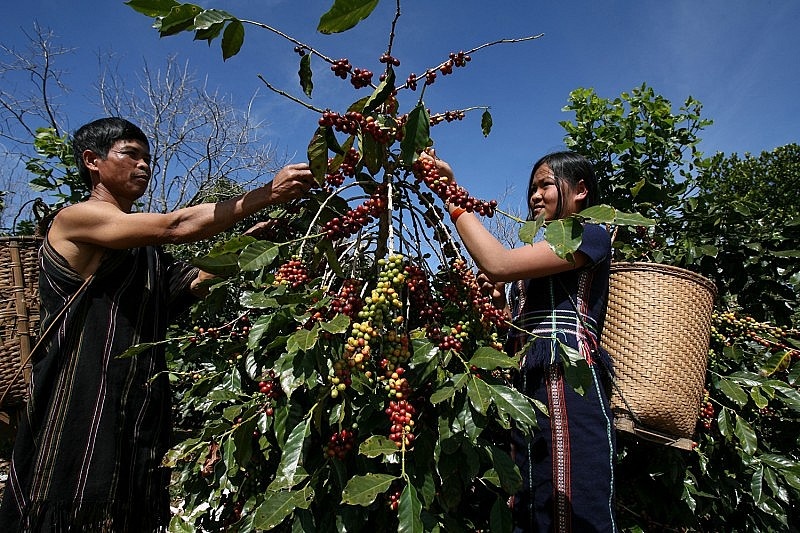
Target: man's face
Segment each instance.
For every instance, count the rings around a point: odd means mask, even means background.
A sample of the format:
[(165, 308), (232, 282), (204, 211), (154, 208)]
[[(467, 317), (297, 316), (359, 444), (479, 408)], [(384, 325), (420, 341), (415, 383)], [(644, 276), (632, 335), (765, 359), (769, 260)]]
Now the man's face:
[(101, 185), (116, 197), (133, 202), (142, 196), (146, 192), (151, 174), (151, 156), (147, 145), (137, 140), (118, 140), (109, 150), (105, 158), (97, 157), (94, 161), (98, 171)]

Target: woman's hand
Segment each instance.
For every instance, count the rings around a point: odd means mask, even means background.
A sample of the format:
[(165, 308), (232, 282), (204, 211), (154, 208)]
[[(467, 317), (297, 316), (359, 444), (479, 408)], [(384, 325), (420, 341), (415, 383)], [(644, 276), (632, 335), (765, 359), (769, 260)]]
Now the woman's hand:
[(435, 150), (432, 148), (427, 148), (420, 154), (419, 158), (424, 161), (434, 161), (440, 177), (446, 177), (449, 181), (455, 182), (454, 173), (449, 164), (445, 161), (436, 157)]

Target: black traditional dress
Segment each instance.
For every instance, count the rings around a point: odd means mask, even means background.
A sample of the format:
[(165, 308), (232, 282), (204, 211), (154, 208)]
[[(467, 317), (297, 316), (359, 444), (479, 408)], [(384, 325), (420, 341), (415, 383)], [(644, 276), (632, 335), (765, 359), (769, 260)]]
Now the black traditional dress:
[[(169, 520), (168, 473), (160, 464), (170, 444), (170, 394), (163, 347), (156, 346), (124, 360), (116, 357), (134, 344), (164, 340), (172, 312), (184, 308), (191, 301), (188, 287), (198, 270), (172, 259), (157, 247), (146, 247), (119, 251), (109, 250), (91, 282), (69, 308), (33, 361), (31, 395), (16, 437), (14, 452), (0, 516), (0, 531), (71, 531), (150, 532), (162, 526)], [(83, 280), (45, 240), (40, 257), (40, 295), (43, 332), (83, 284)]]
[[(523, 477), (523, 489), (512, 499), (516, 532), (615, 532), (613, 467), (615, 448), (615, 435), (609, 401), (611, 361), (599, 344), (606, 312), (611, 250), (610, 236), (604, 227), (586, 224), (579, 249), (589, 260), (584, 267), (547, 277), (528, 280), (512, 286), (511, 298), (515, 324), (531, 335), (514, 335), (511, 339), (510, 352), (528, 346), (521, 361), (518, 389), (548, 406), (549, 416), (537, 412), (538, 430), (529, 435), (516, 430), (512, 435), (514, 457)], [(585, 384), (582, 396), (565, 379), (563, 357), (564, 346), (574, 349), (588, 362), (590, 379)]]

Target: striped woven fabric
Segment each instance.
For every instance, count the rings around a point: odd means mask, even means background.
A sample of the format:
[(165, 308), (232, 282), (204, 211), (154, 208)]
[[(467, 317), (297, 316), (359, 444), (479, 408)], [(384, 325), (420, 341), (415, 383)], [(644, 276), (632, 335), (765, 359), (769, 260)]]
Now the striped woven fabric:
[[(0, 531), (85, 531), (142, 532), (159, 530), (169, 518), (168, 483), (169, 473), (159, 465), (170, 442), (170, 394), (163, 348), (155, 347), (123, 360), (117, 356), (136, 343), (164, 340), (172, 312), (182, 310), (192, 299), (187, 289), (197, 270), (172, 258), (158, 248), (148, 247), (129, 250), (108, 251), (92, 282), (71, 306), (33, 363), (31, 396), (17, 434), (13, 458), (0, 515)], [(40, 259), (41, 328), (43, 332), (84, 281), (45, 240)]]

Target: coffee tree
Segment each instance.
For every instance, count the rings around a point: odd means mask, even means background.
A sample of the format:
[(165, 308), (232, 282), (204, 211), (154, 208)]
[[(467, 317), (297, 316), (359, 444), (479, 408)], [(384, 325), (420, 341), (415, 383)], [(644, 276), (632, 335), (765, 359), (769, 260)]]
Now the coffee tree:
[[(344, 110), (318, 109), (262, 80), (268, 87), (315, 112), (307, 156), (320, 187), (312, 196), (270, 212), (260, 237), (237, 237), (218, 244), (195, 264), (221, 276), (211, 284), (209, 298), (193, 312), (191, 331), (175, 330), (168, 342), (176, 388), (183, 393), (178, 409), (187, 437), (170, 451), (165, 462), (179, 472), (177, 484), (183, 507), (170, 524), (172, 530), (421, 531), (511, 530), (507, 497), (518, 489), (522, 480), (507, 451), (504, 436), (513, 423), (524, 431), (535, 427), (537, 405), (509, 385), (507, 373), (518, 366), (518, 358), (503, 353), (504, 316), (479, 289), (475, 277), (444, 220), (443, 201), (490, 218), (497, 212), (496, 202), (475, 198), (417, 158), (431, 143), (431, 127), (463, 119), (468, 112), (479, 111), (484, 135), (491, 129), (491, 115), (483, 108), (430, 113), (422, 97), (437, 80), (468, 66), (472, 55), (486, 46), (535, 38), (501, 40), (450, 54), (428, 70), (398, 80), (399, 59), (392, 55), (393, 30), (387, 49), (375, 54), (380, 74), (324, 53), (267, 25), (239, 19), (226, 12), (167, 0), (130, 0), (129, 6), (153, 18), (162, 37), (188, 30), (201, 40), (221, 39), (224, 59), (237, 54), (244, 41), (245, 25), (267, 30), (286, 40), (288, 51), (299, 57), (299, 86), (307, 96), (313, 91), (311, 56), (323, 62), (328, 79), (340, 78), (346, 90), (356, 91), (356, 100)], [(557, 252), (567, 258), (580, 244), (580, 222), (648, 225), (646, 218), (600, 205), (573, 218), (547, 225), (543, 233)], [(346, 30), (371, 12), (377, 1), (337, 2), (319, 25), (326, 32)], [(520, 221), (520, 236), (529, 241), (543, 227), (543, 221)], [(564, 363), (575, 365), (576, 354), (564, 349)], [(413, 102), (408, 112), (400, 106), (404, 94)], [(149, 345), (140, 345), (126, 352), (131, 358)]]

